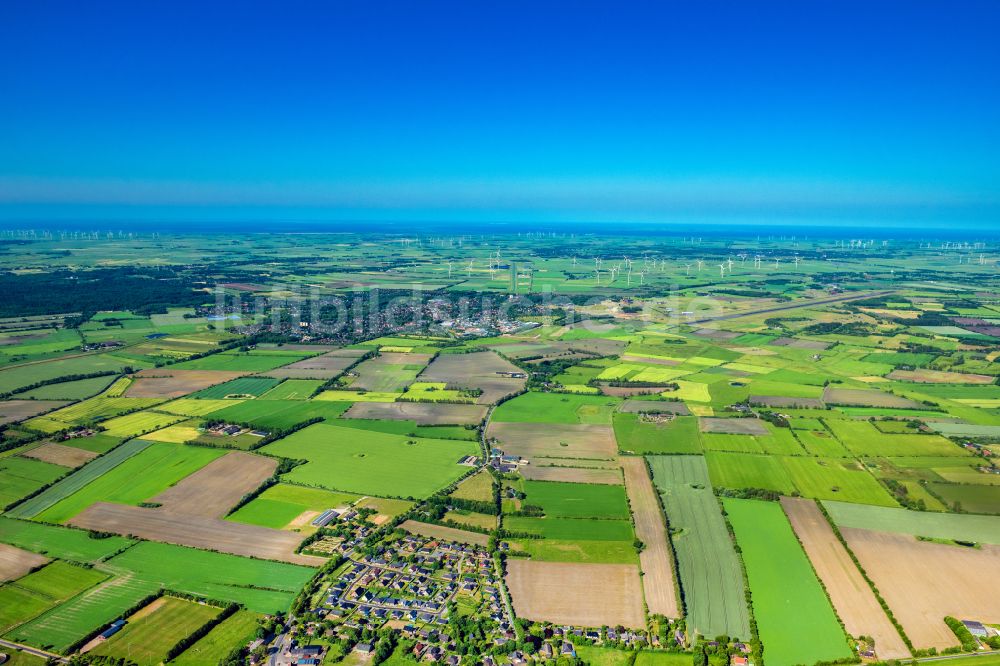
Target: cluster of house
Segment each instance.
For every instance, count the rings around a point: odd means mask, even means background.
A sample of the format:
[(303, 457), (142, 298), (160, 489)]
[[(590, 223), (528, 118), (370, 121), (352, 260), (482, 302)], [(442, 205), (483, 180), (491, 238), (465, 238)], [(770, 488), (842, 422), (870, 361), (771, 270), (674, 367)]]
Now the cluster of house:
[[(444, 541), (416, 535), (407, 535), (383, 546), (380, 552), (353, 558), (327, 589), (322, 607), (312, 610), (319, 616), (337, 622), (334, 632), (365, 627), (376, 627), (391, 621), (404, 637), (415, 639), (414, 656), (421, 660), (457, 664), (459, 660), (451, 636), (444, 632), (449, 622), (449, 604), (461, 594), (478, 607), (483, 619), (489, 618), (490, 638), (498, 646), (516, 637), (503, 599), (492, 558), (482, 547)], [(360, 644), (354, 649), (363, 653), (372, 649), (370, 645)]]
[(972, 442), (966, 442), (961, 445), (966, 449), (974, 454), (981, 455), (986, 457), (990, 457), (994, 455), (991, 449), (979, 444)]
[(252, 435), (259, 437), (266, 437), (269, 433), (265, 431), (257, 430), (250, 430), (244, 427), (238, 425), (225, 423), (219, 423), (205, 429), (206, 434), (222, 437), (227, 436), (235, 436), (249, 432)]
[(118, 348), (124, 346), (124, 343), (120, 341), (108, 340), (110, 341), (95, 342), (83, 344), (80, 348), (83, 352), (94, 351), (100, 351)]
[(518, 456), (505, 454), (504, 451), (494, 447), (490, 451), (490, 456), (489, 465), (500, 473), (507, 473), (516, 472), (519, 466), (528, 464), (529, 461)]

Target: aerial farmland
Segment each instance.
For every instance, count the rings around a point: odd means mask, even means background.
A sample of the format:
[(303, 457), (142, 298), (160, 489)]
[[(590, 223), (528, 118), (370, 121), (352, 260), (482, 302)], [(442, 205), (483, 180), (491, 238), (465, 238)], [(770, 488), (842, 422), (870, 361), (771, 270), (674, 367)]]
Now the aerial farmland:
[[(919, 659), (1000, 649), (1000, 549), (999, 285), (994, 262), (958, 264), (940, 243), (911, 242), (850, 248), (833, 239), (798, 241), (727, 239), (479, 236), (406, 242), (390, 235), (310, 237), (315, 264), (302, 264), (303, 238), (275, 233), (254, 263), (200, 264), (195, 247), (225, 243), (225, 235), (159, 237), (175, 260), (167, 269), (195, 298), (165, 305), (135, 291), (127, 302), (103, 308), (97, 292), (72, 311), (7, 312), (0, 335), (0, 637), (52, 659), (143, 664), (332, 663), (402, 665), (424, 661), (499, 666), (574, 659), (597, 664), (784, 666)], [(106, 243), (77, 238), (51, 275), (99, 273), (102, 252), (138, 267), (151, 238), (139, 236)], [(2, 278), (16, 285), (30, 252), (70, 247), (52, 238), (26, 241), (24, 253), (0, 254)], [(330, 302), (367, 315), (338, 327)], [(349, 270), (337, 271), (319, 258), (335, 254)], [(536, 292), (510, 277), (534, 273)], [(721, 275), (696, 266), (730, 261)], [(384, 305), (393, 317), (367, 316)]]

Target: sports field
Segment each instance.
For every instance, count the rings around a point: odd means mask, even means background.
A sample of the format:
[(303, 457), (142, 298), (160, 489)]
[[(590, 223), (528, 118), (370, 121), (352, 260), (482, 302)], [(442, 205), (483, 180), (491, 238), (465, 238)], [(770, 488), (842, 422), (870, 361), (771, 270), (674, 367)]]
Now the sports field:
[(222, 610), (216, 607), (164, 595), (126, 619), (126, 626), (110, 638), (100, 643), (90, 651), (91, 654), (129, 659), (140, 666), (155, 666), (163, 661), (172, 646), (214, 618)]
[(479, 446), (473, 442), (408, 437), (378, 432), (366, 432), (362, 438), (358, 430), (327, 424), (315, 424), (271, 444), (262, 450), (268, 454), (310, 461), (292, 469), (285, 477), (290, 481), (328, 489), (393, 497), (425, 497), (463, 475), (469, 469), (456, 463), (464, 456), (478, 454)]
[(728, 519), (735, 532), (749, 580), (753, 610), (763, 648), (764, 660), (771, 666), (785, 666), (849, 658), (852, 654), (843, 631), (825, 593), (778, 503), (727, 498), (723, 500)]
[(705, 636), (727, 635), (746, 638), (750, 635), (748, 613), (741, 567), (712, 489), (704, 459), (699, 456), (650, 456), (648, 460), (653, 473), (653, 480), (660, 493), (670, 526), (673, 531), (672, 540), (677, 556), (681, 587), (683, 592), (689, 626)]

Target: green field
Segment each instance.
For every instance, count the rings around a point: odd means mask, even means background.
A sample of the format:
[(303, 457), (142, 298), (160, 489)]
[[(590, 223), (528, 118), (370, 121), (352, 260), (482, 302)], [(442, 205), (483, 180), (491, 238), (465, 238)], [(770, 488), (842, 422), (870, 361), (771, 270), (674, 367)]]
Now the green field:
[(183, 420), (183, 418), (173, 415), (149, 411), (142, 411), (111, 419), (102, 423), (106, 435), (124, 438), (134, 437), (160, 429)]
[(842, 443), (854, 454), (865, 456), (968, 456), (967, 452), (939, 435), (925, 434), (886, 434), (881, 432), (872, 424), (866, 421), (850, 421), (834, 419), (827, 419), (827, 425)]
[(169, 596), (157, 600), (128, 620), (124, 628), (93, 649), (91, 654), (126, 658), (142, 666), (155, 666), (161, 663), (172, 646), (211, 620), (221, 612), (219, 608)]
[(290, 401), (258, 399), (243, 402), (209, 413), (210, 418), (235, 423), (249, 423), (259, 428), (281, 430), (289, 428), (314, 418), (335, 419), (350, 407), (349, 402), (321, 401)]
[(32, 493), (69, 472), (69, 468), (34, 459), (15, 456), (11, 456), (0, 459), (0, 509)]
[(146, 449), (151, 444), (140, 440), (132, 440), (106, 454), (94, 459), (65, 478), (54, 484), (38, 495), (24, 502), (8, 512), (7, 515), (20, 518), (32, 518), (64, 499), (69, 497), (122, 463)]
[(92, 480), (74, 493), (57, 502), (34, 516), (38, 520), (55, 523), (65, 522), (96, 502), (108, 502), (136, 505), (155, 496), (186, 476), (196, 471), (227, 452), (223, 450), (177, 444), (154, 443), (97, 478)]
[(322, 512), (328, 509), (350, 504), (359, 499), (358, 495), (336, 492), (322, 489), (279, 483), (267, 489), (256, 498), (229, 516), (229, 520), (279, 529), (285, 526), (306, 511)]
[(394, 497), (425, 497), (462, 476), (469, 469), (457, 464), (462, 456), (478, 454), (479, 446), (472, 442), (407, 437), (372, 431), (359, 432), (355, 429), (326, 424), (315, 424), (271, 444), (263, 449), (267, 454), (310, 461), (291, 470), (285, 477), (290, 481), (329, 489)]
[(192, 394), (190, 398), (223, 399), (229, 396), (239, 397), (260, 396), (279, 384), (280, 380), (267, 377), (243, 377), (215, 385)]
[(45, 381), (62, 377), (106, 371), (121, 371), (124, 367), (145, 368), (151, 364), (117, 357), (111, 354), (93, 354), (6, 368), (0, 371), (0, 394)]
[(613, 412), (620, 401), (616, 398), (573, 394), (529, 392), (502, 403), (493, 411), (492, 420), (499, 422), (511, 422), (589, 424), (599, 424), (610, 425)]
[(634, 534), (630, 521), (624, 520), (577, 518), (561, 518), (557, 519), (517, 516), (504, 517), (504, 528), (513, 532), (523, 532), (540, 535), (546, 539), (550, 539), (571, 541), (575, 540), (588, 541), (625, 541), (631, 543), (634, 538)]
[(672, 539), (678, 562), (678, 571), (684, 596), (689, 627), (708, 638), (723, 634), (748, 639), (750, 635), (749, 622), (742, 571), (716, 498), (713, 494), (705, 461), (701, 456), (650, 456), (648, 460), (652, 471), (654, 484), (660, 493), (670, 526), (673, 531)]
[(179, 369), (208, 370), (218, 370), (240, 372), (264, 372), (305, 359), (309, 356), (305, 354), (293, 354), (259, 351), (253, 352), (224, 352), (186, 361), (173, 365), (172, 368)]
[(928, 484), (929, 489), (953, 507), (958, 507), (965, 512), (985, 514), (1000, 514), (1000, 486), (994, 485), (984, 485), (941, 483)]
[(200, 666), (204, 664), (217, 664), (223, 659), (235, 648), (246, 644), (254, 637), (257, 629), (259, 615), (250, 611), (240, 610), (217, 625), (208, 633), (171, 662), (180, 666)]
[(102, 538), (93, 538), (87, 531), (52, 525), (47, 525), (0, 516), (0, 541), (27, 550), (54, 557), (82, 562), (93, 562), (107, 557), (134, 542), (122, 537), (114, 536)]
[(54, 561), (43, 568), (14, 581), (9, 582), (0, 587), (0, 633), (6, 632), (13, 626), (29, 620), (61, 602), (74, 596), (106, 579), (107, 575), (95, 570), (59, 561)]
[(576, 518), (629, 519), (629, 513), (624, 486), (538, 481), (524, 481), (524, 491), (527, 496), (523, 503), (541, 507), (547, 517)]
[(289, 379), (276, 386), (261, 396), (263, 399), (272, 400), (305, 400), (310, 398), (325, 382), (321, 380), (297, 379)]
[(824, 501), (823, 505), (838, 526), (906, 534), (925, 537), (996, 544), (1000, 545), (1000, 517), (963, 514), (951, 514), (913, 511), (905, 509), (869, 506), (833, 501)]
[(96, 395), (105, 389), (115, 378), (114, 375), (97, 377), (47, 385), (16, 395), (18, 399), (54, 400), (81, 400)]
[(765, 663), (771, 666), (788, 666), (850, 658), (852, 653), (842, 628), (808, 560), (778, 503), (727, 498), (723, 500), (728, 519), (735, 532), (749, 580), (753, 610), (762, 644)]
[(614, 414), (613, 420), (614, 430), (619, 450), (642, 454), (676, 453), (687, 454), (701, 453), (701, 440), (697, 418), (692, 416), (678, 416), (663, 424), (641, 422), (639, 414), (619, 412)]

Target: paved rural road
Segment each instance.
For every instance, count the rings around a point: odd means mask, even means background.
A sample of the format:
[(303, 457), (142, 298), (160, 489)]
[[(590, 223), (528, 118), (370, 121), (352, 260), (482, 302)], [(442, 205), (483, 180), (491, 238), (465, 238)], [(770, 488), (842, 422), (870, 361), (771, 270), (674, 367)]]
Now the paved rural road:
[(896, 290), (883, 290), (885, 291), (868, 292), (861, 294), (852, 294), (836, 297), (796, 302), (761, 309), (736, 312), (706, 318), (686, 320), (680, 323), (691, 324), (698, 324), (731, 319), (786, 310), (823, 305), (839, 302), (871, 298), (895, 293)]
[(68, 659), (62, 656), (5, 640), (0, 639), (0, 647), (9, 648), (15, 650), (19, 650), (25, 653), (37, 656), (43, 659), (54, 659), (64, 663), (68, 662)]
[(962, 658), (986, 657), (1000, 655), (1000, 650), (992, 650), (973, 653), (962, 653), (950, 655), (942, 655), (920, 658), (913, 660), (920, 663), (944, 661)]

